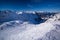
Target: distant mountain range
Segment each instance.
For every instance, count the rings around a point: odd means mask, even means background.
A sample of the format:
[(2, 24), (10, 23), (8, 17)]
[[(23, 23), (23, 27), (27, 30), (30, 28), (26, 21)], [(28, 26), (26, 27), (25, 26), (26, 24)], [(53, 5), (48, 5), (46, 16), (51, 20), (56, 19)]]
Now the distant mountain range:
[(7, 10), (3, 10), (5, 11), (0, 11), (0, 24), (4, 22), (7, 22), (15, 20), (28, 21), (31, 23), (36, 24), (42, 23), (43, 22), (50, 18), (56, 14), (58, 14), (58, 11), (57, 13), (53, 12), (46, 12), (34, 11), (21, 11), (23, 12), (19, 11), (15, 11)]

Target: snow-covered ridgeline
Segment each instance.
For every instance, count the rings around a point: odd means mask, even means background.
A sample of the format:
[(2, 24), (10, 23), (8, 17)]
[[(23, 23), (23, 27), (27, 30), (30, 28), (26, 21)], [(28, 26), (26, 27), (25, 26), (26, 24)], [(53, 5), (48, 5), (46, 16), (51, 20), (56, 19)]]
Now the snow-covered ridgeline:
[[(3, 29), (2, 30), (0, 30), (0, 40), (54, 40), (54, 37), (55, 37), (55, 40), (60, 40), (59, 36), (60, 37), (60, 29), (59, 29), (59, 25), (60, 25), (60, 14), (56, 14), (56, 15), (52, 16), (52, 18), (49, 18), (47, 21), (44, 22), (45, 23), (37, 24), (36, 26), (35, 24), (31, 24), (27, 21), (26, 22), (23, 22), (24, 21), (16, 20), (16, 21), (5, 22), (5, 23), (3, 23), (2, 25), (0, 25), (0, 28), (3, 27)], [(57, 31), (55, 36), (55, 32), (54, 32), (55, 30)], [(49, 34), (46, 36), (47, 33)], [(50, 38), (47, 37), (51, 36)], [(53, 29), (54, 31), (52, 31)], [(52, 37), (53, 35), (54, 37)], [(48, 36), (48, 35), (50, 35)], [(57, 28), (57, 29), (56, 28)], [(52, 31), (52, 32), (51, 31)], [(50, 33), (51, 33), (51, 34)], [(52, 37), (52, 38), (51, 38)]]

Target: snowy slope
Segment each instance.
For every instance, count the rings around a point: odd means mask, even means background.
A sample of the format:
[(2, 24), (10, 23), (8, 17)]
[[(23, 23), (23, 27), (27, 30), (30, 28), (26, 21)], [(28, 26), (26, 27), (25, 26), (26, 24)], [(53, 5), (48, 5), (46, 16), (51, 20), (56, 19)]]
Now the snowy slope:
[[(44, 22), (38, 24), (34, 24), (30, 23), (32, 19), (32, 23), (34, 20), (34, 18), (39, 17), (34, 15), (33, 17), (33, 14), (30, 21), (29, 17), (31, 16), (29, 13), (30, 16), (26, 15), (26, 12), (25, 14), (23, 13), (24, 18), (22, 18), (18, 20), (13, 20), (8, 22), (4, 22), (4, 23), (0, 25), (0, 40), (60, 40), (60, 14), (56, 14), (50, 18), (49, 18)], [(17, 14), (20, 16), (18, 16), (19, 18), (23, 16), (21, 14)], [(27, 20), (27, 21), (22, 21), (20, 20), (24, 20), (25, 17)], [(30, 22), (28, 21), (29, 18)], [(36, 22), (36, 21), (35, 20), (35, 22)], [(28, 19), (27, 19), (27, 18), (28, 18)]]

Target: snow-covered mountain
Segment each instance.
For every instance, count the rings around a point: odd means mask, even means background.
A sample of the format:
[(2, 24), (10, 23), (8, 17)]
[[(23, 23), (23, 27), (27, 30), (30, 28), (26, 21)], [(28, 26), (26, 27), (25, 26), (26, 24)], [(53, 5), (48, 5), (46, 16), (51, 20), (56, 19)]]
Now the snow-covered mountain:
[(53, 16), (55, 16), (53, 15), (57, 13), (54, 13), (45, 12), (41, 12), (29, 11), (22, 11), (24, 12), (19, 11), (15, 12), (16, 11), (7, 10), (3, 10), (5, 11), (0, 11), (0, 24), (6, 22), (17, 20), (24, 21), (22, 22), (28, 21), (30, 23), (34, 24), (38, 24), (44, 22), (49, 18)]
[(7, 10), (3, 10), (5, 11), (0, 11), (0, 23), (12, 21), (17, 19), (17, 14), (13, 11)]
[(0, 18), (0, 40), (60, 40), (60, 13), (56, 13), (44, 12), (37, 12), (29, 11), (31, 12), (28, 11), (24, 12), (26, 11), (22, 12), (18, 11), (19, 12), (9, 11), (11, 10), (7, 11), (0, 11), (0, 15), (1, 13)]

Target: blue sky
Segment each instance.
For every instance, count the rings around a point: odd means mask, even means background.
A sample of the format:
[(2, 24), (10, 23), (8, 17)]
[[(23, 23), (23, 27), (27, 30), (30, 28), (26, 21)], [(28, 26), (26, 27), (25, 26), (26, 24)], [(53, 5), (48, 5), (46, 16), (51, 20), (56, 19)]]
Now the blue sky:
[(34, 10), (47, 11), (60, 11), (60, 0), (0, 0), (0, 10), (4, 10), (8, 9), (13, 10)]

